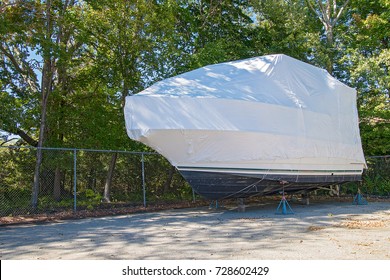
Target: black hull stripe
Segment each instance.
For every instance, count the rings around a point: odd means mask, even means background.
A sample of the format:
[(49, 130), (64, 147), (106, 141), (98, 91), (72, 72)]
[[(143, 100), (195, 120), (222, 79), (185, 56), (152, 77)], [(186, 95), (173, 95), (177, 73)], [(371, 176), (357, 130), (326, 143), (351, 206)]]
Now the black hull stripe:
[(217, 172), (187, 171), (180, 170), (179, 171), (191, 186), (195, 192), (204, 197), (213, 200), (226, 198), (245, 197), (256, 195), (264, 195), (273, 194), (279, 192), (283, 189), (288, 192), (307, 191), (317, 189), (326, 186), (361, 180), (361, 174), (345, 175), (299, 175), (261, 174), (256, 176), (244, 174)]

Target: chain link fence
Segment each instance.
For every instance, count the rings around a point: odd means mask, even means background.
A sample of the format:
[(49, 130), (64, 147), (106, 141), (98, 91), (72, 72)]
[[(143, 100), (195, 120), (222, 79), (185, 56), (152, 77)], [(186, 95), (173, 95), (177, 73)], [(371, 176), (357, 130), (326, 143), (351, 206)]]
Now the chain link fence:
[(37, 149), (30, 147), (0, 147), (0, 216), (18, 215), (43, 212), (47, 213), (68, 210), (77, 210), (133, 206), (144, 206), (156, 203), (169, 203), (181, 201), (191, 201), (195, 198), (192, 190), (175, 168), (171, 166), (167, 160), (157, 153), (94, 150), (42, 148), (42, 163), (40, 167), (39, 190), (38, 200), (35, 208), (32, 199), (32, 192), (37, 153)]
[[(34, 213), (46, 213), (70, 210), (78, 211), (86, 209), (91, 210), (105, 208), (139, 206), (146, 206), (152, 204), (191, 201), (195, 198), (191, 188), (169, 162), (157, 153), (94, 150), (42, 148), (42, 163), (40, 167), (38, 200), (35, 207), (32, 206), (32, 191), (37, 153), (37, 149), (32, 147), (0, 147), (0, 216), (19, 215)], [(340, 191), (345, 195), (351, 195), (356, 194), (359, 187), (362, 193), (372, 196), (390, 196), (390, 156), (367, 157), (368, 168), (365, 172), (362, 183), (349, 183), (342, 186)]]

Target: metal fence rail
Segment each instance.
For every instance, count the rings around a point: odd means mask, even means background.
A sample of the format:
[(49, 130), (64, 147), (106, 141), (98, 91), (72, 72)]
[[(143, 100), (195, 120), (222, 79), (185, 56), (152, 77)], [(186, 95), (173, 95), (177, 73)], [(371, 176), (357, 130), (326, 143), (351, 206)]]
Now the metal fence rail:
[[(145, 206), (152, 203), (187, 201), (193, 200), (193, 193), (190, 187), (171, 164), (159, 154), (147, 152), (137, 152), (102, 150), (54, 148), (42, 148), (43, 159), (40, 167), (39, 190), (37, 207), (32, 206), (32, 191), (37, 152), (37, 148), (13, 146), (14, 147), (0, 147), (0, 216), (17, 215), (39, 212), (50, 212), (68, 210), (78, 211), (84, 209), (92, 210), (97, 208), (125, 206)], [(367, 157), (368, 168), (365, 172), (362, 183), (351, 183), (343, 185), (341, 188), (342, 194), (351, 195), (356, 194), (358, 187), (365, 195), (390, 196), (390, 156)], [(109, 176), (111, 170), (112, 176)]]

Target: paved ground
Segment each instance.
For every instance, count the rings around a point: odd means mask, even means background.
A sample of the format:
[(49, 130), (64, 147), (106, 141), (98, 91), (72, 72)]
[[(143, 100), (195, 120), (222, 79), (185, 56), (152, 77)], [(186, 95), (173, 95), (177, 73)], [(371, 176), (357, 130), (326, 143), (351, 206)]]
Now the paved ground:
[(0, 259), (86, 259), (90, 260), (107, 259), (123, 260), (128, 259), (292, 259), (385, 259), (390, 260), (390, 202), (372, 202), (363, 206), (356, 206), (346, 202), (315, 202), (309, 205), (292, 204), (295, 215), (275, 215), (277, 202), (272, 201), (249, 207), (242, 213), (233, 208), (221, 208), (217, 210), (211, 210), (206, 207), (181, 210), (175, 210), (119, 216), (65, 221), (32, 225), (6, 226), (0, 227)]

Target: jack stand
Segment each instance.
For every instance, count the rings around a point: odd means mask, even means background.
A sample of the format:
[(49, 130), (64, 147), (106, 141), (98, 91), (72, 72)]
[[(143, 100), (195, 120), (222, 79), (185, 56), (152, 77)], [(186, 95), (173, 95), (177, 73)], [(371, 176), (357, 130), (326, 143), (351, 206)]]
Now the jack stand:
[(358, 189), (358, 192), (356, 196), (355, 196), (352, 204), (357, 205), (367, 205), (368, 203), (366, 199), (365, 199), (361, 193), (360, 189)]
[(245, 212), (245, 208), (244, 199), (242, 198), (238, 198), (238, 206), (237, 208), (238, 212)]
[(302, 202), (306, 205), (310, 205), (310, 201), (309, 196), (307, 192), (306, 192), (302, 194)]
[[(285, 215), (290, 214), (294, 214), (294, 213), (287, 200), (285, 197), (284, 192), (283, 193), (282, 198), (278, 206), (275, 214), (280, 214)], [(282, 206), (281, 213), (279, 213), (279, 210)]]
[[(211, 209), (215, 208), (216, 210), (217, 208), (218, 210), (219, 206), (218, 200), (212, 200), (209, 207)], [(214, 206), (215, 204), (215, 207)]]

